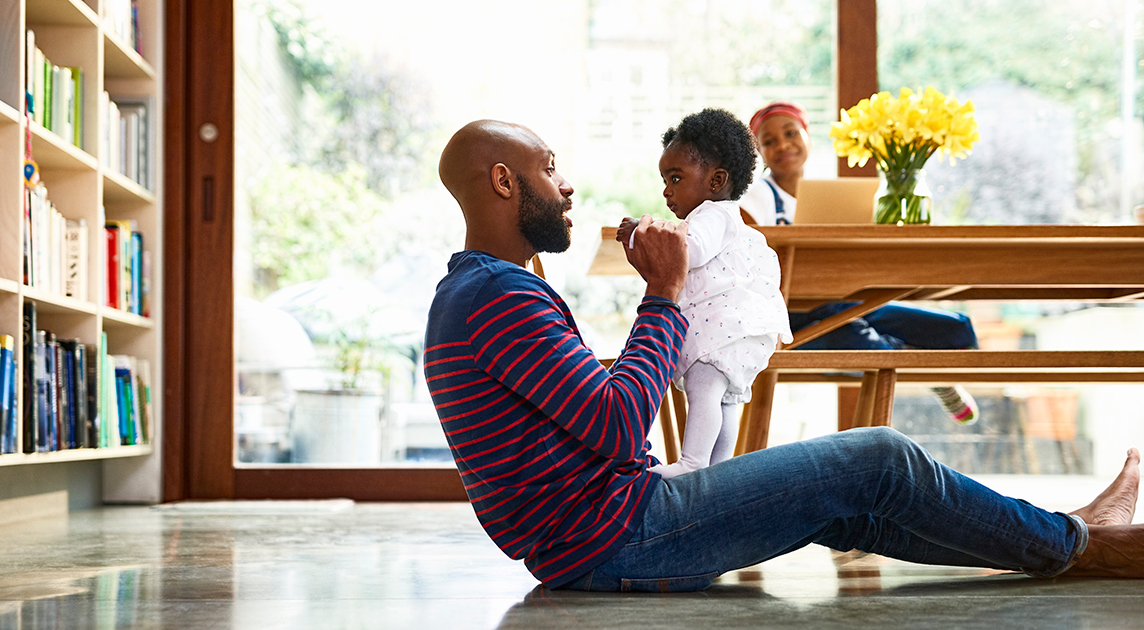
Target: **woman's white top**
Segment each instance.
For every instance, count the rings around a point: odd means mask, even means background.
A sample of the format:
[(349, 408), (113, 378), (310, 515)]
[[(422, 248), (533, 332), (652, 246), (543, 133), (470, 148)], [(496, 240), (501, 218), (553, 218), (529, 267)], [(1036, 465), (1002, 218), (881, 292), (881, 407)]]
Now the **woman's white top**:
[(791, 195), (781, 188), (774, 179), (770, 171), (757, 172), (751, 184), (738, 202), (740, 207), (752, 217), (756, 225), (774, 225), (776, 221), (776, 209), (774, 195), (776, 189), (783, 204), (785, 216), (789, 222), (793, 222), (797, 204), (796, 198)]
[(677, 386), (683, 387), (684, 376), (693, 363), (700, 360), (715, 365), (726, 375), (737, 398), (725, 398), (723, 402), (747, 402), (750, 397), (750, 389), (756, 375), (765, 368), (778, 340), (789, 343), (792, 339), (785, 302), (780, 292), (780, 270), (777, 255), (767, 244), (764, 236), (744, 223), (740, 214), (738, 201), (705, 201), (687, 216), (689, 269), (684, 288), (678, 299), (682, 314), (690, 321), (674, 380)]

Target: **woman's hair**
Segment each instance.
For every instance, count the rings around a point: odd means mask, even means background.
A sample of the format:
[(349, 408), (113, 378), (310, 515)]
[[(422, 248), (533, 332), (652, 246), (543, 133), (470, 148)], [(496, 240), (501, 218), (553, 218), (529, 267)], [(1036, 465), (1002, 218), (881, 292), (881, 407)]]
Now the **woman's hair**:
[(730, 196), (732, 200), (740, 198), (752, 181), (757, 155), (754, 138), (747, 126), (725, 109), (708, 108), (684, 117), (677, 127), (670, 128), (663, 134), (662, 144), (665, 149), (672, 143), (687, 145), (697, 161), (707, 167), (722, 168), (728, 172), (732, 186)]

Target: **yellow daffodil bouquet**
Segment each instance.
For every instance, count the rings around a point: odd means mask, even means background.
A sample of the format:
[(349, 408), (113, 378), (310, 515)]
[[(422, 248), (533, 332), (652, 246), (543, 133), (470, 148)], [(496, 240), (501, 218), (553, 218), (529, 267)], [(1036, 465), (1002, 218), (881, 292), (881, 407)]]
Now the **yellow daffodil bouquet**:
[(939, 159), (948, 156), (950, 162), (966, 157), (979, 137), (972, 102), (968, 100), (963, 104), (955, 98), (946, 96), (931, 86), (919, 93), (903, 87), (896, 99), (888, 92), (879, 92), (840, 113), (840, 121), (832, 124), (830, 133), (837, 155), (846, 157), (850, 166), (863, 166), (873, 157), (883, 177), (882, 185), (875, 197), (875, 221), (881, 224), (930, 223), (930, 201), (921, 170), (932, 155), (939, 154)]

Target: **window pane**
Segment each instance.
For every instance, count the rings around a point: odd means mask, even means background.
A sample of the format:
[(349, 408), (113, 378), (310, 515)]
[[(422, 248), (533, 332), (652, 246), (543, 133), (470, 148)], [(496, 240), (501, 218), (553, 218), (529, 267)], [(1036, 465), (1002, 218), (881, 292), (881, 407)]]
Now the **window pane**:
[[(796, 99), (810, 110), (815, 147), (809, 170), (829, 177), (835, 163), (826, 134), (836, 109), (833, 84), (834, 0), (678, 0), (506, 1), (490, 12), (486, 3), (440, 0), (406, 3), (335, 0), (237, 0), (236, 5), (236, 276), (239, 392), (236, 401), (237, 460), (246, 463), (452, 464), (421, 375), (420, 354), (426, 312), (450, 254), (463, 248), (464, 223), (455, 202), (436, 179), (439, 152), (454, 131), (472, 119), (495, 118), (524, 124), (539, 134), (557, 153), (557, 167), (575, 186), (573, 249), (543, 261), (548, 281), (568, 299), (587, 340), (602, 357), (614, 356), (625, 338), (641, 291), (636, 279), (585, 278), (602, 225), (617, 225), (622, 217), (649, 213), (668, 218), (657, 170), (661, 134), (687, 113), (709, 106), (725, 107), (745, 120), (772, 98)], [(357, 421), (343, 404), (363, 409)]]
[(1133, 222), (1132, 207), (1144, 203), (1144, 133), (1141, 120), (1144, 107), (1141, 73), (1141, 13), (1138, 0), (1012, 0), (879, 0), (879, 81), (883, 90), (930, 85), (976, 104), (981, 140), (967, 160), (952, 166), (931, 161), (927, 169), (935, 201), (935, 223), (1087, 223), (1110, 224)]

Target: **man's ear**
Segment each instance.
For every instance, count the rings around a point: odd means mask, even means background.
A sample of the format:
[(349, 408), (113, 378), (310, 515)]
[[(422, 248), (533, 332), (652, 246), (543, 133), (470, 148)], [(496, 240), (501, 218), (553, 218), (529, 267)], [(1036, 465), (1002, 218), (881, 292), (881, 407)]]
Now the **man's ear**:
[(498, 195), (505, 199), (512, 198), (514, 184), (511, 171), (507, 166), (502, 163), (496, 163), (491, 170), (491, 182), (496, 193)]
[(729, 173), (724, 169), (719, 168), (714, 171), (711, 176), (710, 185), (712, 192), (715, 192), (723, 188), (729, 182)]

